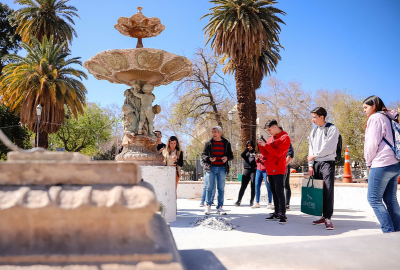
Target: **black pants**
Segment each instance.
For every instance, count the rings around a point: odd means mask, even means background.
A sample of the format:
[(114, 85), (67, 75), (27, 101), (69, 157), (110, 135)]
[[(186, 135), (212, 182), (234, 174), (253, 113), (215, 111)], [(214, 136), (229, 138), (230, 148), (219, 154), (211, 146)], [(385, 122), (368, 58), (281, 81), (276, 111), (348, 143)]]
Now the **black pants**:
[(334, 200), (334, 189), (335, 165), (335, 161), (315, 161), (313, 166), (314, 172), (314, 179), (324, 179), (323, 192), (323, 217), (329, 219), (333, 216)]
[(256, 169), (247, 169), (245, 168), (243, 172), (241, 186), (239, 193), (238, 200), (238, 202), (241, 202), (243, 196), (246, 189), (250, 180), (251, 183), (251, 196), (250, 203), (253, 203), (255, 196), (255, 181)]
[(288, 207), (290, 204), (291, 195), (290, 180), (290, 167), (288, 164), (287, 168), (284, 181), (285, 197), (285, 202)]
[(285, 215), (286, 211), (285, 203), (284, 186), (284, 179), (285, 175), (284, 174), (281, 174), (277, 175), (268, 175), (268, 179), (270, 183), (271, 189), (273, 196), (273, 200), (275, 209), (275, 213)]

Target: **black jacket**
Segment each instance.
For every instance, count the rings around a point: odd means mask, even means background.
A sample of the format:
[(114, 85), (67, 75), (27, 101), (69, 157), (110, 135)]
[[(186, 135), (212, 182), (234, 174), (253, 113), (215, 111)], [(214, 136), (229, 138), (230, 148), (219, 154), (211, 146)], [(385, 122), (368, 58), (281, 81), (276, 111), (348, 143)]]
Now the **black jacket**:
[[(214, 139), (211, 139), (205, 143), (201, 158), (204, 165), (204, 170), (208, 172), (210, 171), (212, 162), (211, 163), (210, 158), (213, 158), (213, 143)], [(227, 174), (229, 171), (229, 161), (233, 160), (233, 155), (231, 147), (231, 144), (226, 139), (222, 137), (222, 141), (224, 145), (224, 154), (228, 159), (228, 160), (225, 164), (225, 169)]]
[(292, 146), (292, 144), (290, 144), (290, 146), (288, 150), (287, 156), (290, 156), (293, 160), (294, 156), (294, 150)]
[(246, 169), (257, 169), (257, 165), (256, 160), (254, 154), (257, 153), (253, 150), (251, 153), (247, 147), (246, 148), (242, 153), (241, 156), (243, 160), (243, 167)]

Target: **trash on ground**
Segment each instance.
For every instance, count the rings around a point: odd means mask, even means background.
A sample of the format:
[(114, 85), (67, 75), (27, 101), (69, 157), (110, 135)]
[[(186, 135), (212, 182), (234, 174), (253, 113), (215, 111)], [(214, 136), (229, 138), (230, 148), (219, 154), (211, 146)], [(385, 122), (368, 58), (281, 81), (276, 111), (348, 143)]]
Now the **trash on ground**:
[(215, 217), (203, 216), (205, 217), (195, 219), (191, 224), (195, 227), (207, 228), (217, 230), (229, 231), (234, 229), (240, 226), (232, 224), (230, 219), (229, 218)]

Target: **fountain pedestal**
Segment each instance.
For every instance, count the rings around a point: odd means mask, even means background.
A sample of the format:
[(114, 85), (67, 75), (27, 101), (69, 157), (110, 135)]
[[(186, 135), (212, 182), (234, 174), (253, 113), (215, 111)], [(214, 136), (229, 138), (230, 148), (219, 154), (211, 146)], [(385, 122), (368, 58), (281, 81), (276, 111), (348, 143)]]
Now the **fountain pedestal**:
[(157, 144), (157, 140), (155, 136), (141, 135), (129, 136), (131, 135), (124, 135), (123, 142), (122, 141), (123, 151), (115, 157), (116, 161), (135, 161), (136, 164), (141, 165), (146, 165), (161, 166), (165, 165), (163, 161), (164, 160), (163, 156), (157, 153), (156, 148)]

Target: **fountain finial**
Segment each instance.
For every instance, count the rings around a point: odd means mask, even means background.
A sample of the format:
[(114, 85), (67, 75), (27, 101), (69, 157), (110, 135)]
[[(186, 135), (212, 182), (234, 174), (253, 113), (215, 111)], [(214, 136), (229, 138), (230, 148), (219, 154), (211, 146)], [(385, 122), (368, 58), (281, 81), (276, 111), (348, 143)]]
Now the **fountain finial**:
[(130, 37), (137, 38), (138, 40), (136, 48), (142, 48), (143, 46), (142, 39), (145, 38), (154, 37), (160, 34), (165, 28), (161, 23), (160, 19), (154, 17), (150, 18), (147, 17), (142, 14), (143, 7), (137, 7), (138, 12), (129, 18), (125, 17), (119, 17), (117, 24), (113, 26), (122, 34)]

